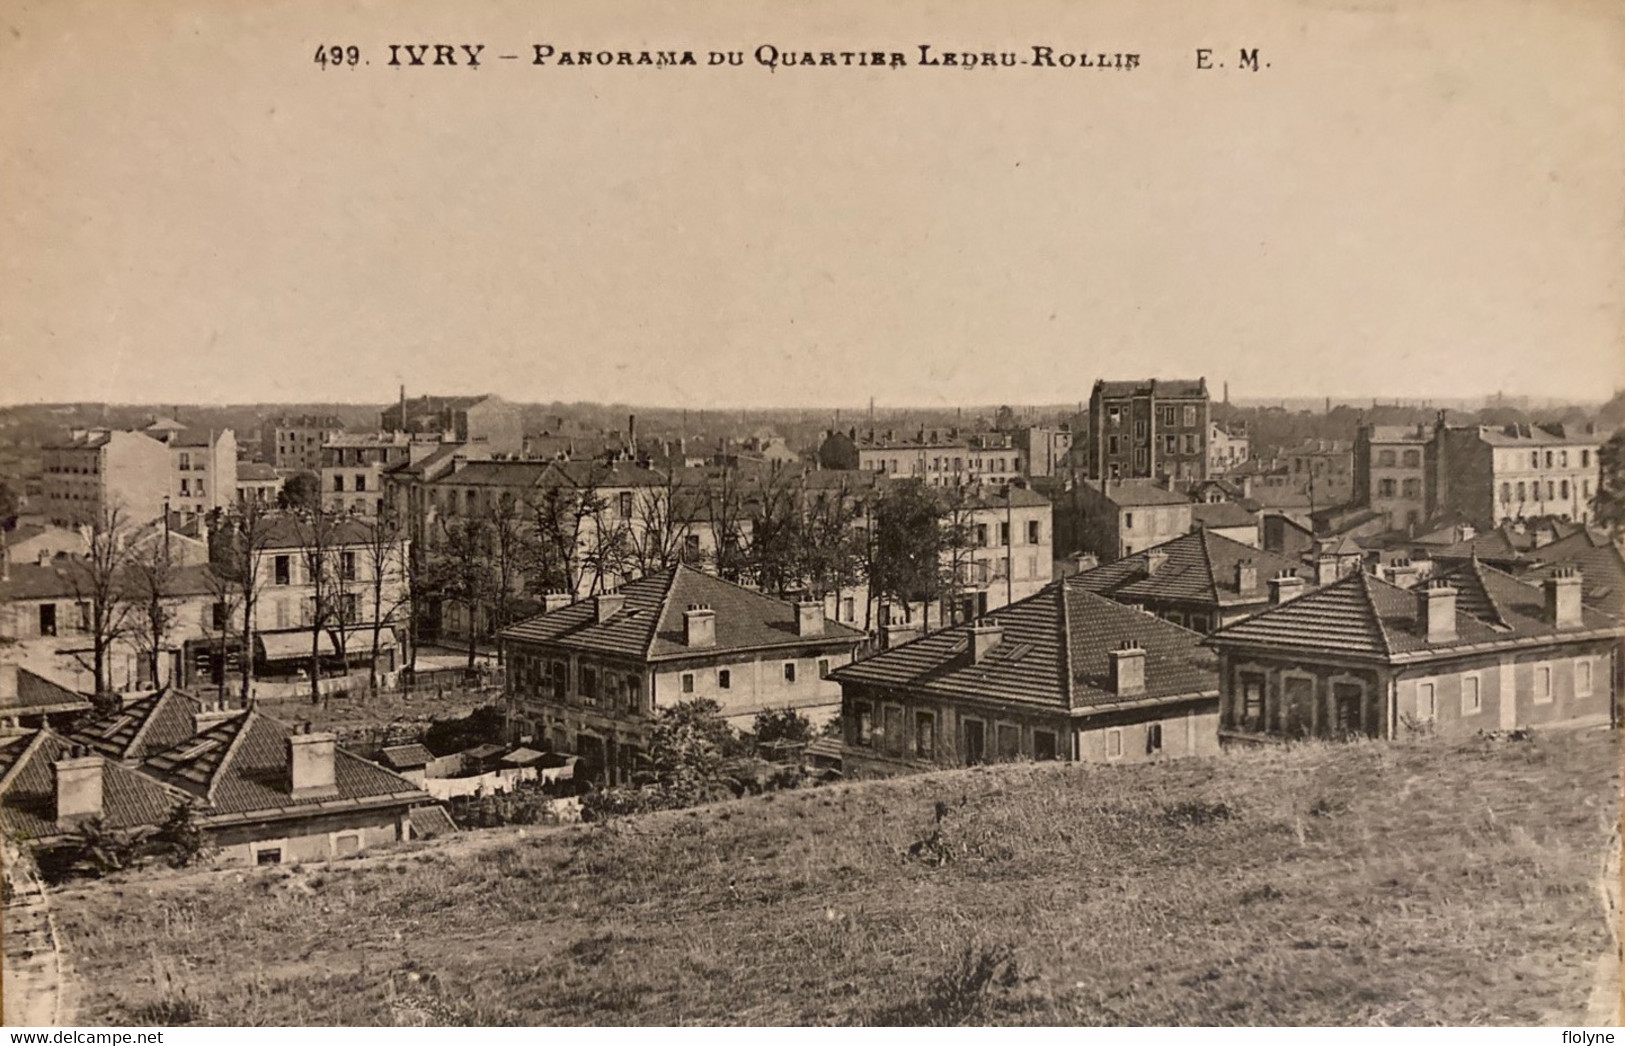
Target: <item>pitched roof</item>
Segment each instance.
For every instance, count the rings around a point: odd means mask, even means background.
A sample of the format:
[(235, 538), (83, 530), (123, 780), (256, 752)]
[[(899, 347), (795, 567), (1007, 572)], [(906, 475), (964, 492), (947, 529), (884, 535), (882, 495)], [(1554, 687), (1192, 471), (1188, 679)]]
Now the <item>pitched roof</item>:
[(1605, 608), (1619, 608), (1621, 594), (1625, 589), (1625, 555), (1608, 537), (1583, 530), (1535, 550), (1527, 557), (1538, 562), (1519, 576), (1531, 581), (1542, 581), (1562, 566), (1573, 567), (1581, 573), (1584, 600)]
[(334, 751), (336, 792), (330, 796), (296, 797), (290, 794), (287, 740), (294, 733), (291, 727), (260, 713), (248, 711), (211, 726), (183, 742), (148, 757), (141, 767), (159, 780), (196, 796), (203, 803), (201, 814), (212, 819), (227, 815), (271, 815), (298, 812), (307, 808), (325, 809), (422, 801), (424, 793), (401, 776), (339, 748)]
[(1386, 661), (1424, 660), (1431, 655), (1480, 644), (1503, 644), (1550, 636), (1553, 640), (1585, 635), (1620, 634), (1620, 622), (1589, 608), (1582, 609), (1583, 629), (1559, 631), (1544, 621), (1544, 595), (1541, 589), (1474, 560), (1437, 575), (1458, 589), (1455, 639), (1433, 644), (1417, 633), (1422, 614), (1420, 589), (1405, 589), (1361, 572), (1215, 632), (1206, 641), (1212, 645), (1261, 644), (1367, 656)]
[(1194, 503), (1192, 507), (1193, 523), (1204, 527), (1217, 528), (1228, 528), (1257, 525), (1258, 520), (1256, 515), (1241, 504), (1226, 501), (1215, 503)]
[[(837, 681), (870, 684), (929, 694), (979, 698), (1063, 709), (1209, 694), (1218, 687), (1212, 661), (1203, 655), (1197, 634), (1090, 592), (1074, 577), (1052, 583), (1034, 595), (1000, 609), (976, 624), (998, 623), (1002, 637), (978, 665), (970, 661), (971, 624), (942, 630), (834, 671)], [(1108, 653), (1131, 640), (1146, 649), (1146, 690), (1132, 697), (1121, 697), (1110, 690)]]
[[(8, 580), (0, 581), (0, 602), (30, 600), (69, 599), (76, 597), (75, 577), (78, 565), (85, 561), (78, 556), (61, 556), (42, 566), (36, 563), (10, 564)], [(209, 594), (215, 590), (211, 582), (211, 570), (207, 565), (173, 566), (168, 573), (166, 595), (179, 597)], [(134, 565), (126, 568), (121, 590), (127, 592), (146, 591)], [(79, 580), (79, 589), (88, 593), (90, 587), (88, 575), (82, 575)]]
[[(1079, 586), (1124, 603), (1154, 604), (1168, 602), (1197, 603), (1212, 606), (1260, 603), (1269, 599), (1268, 579), (1287, 571), (1309, 577), (1296, 560), (1246, 545), (1218, 533), (1205, 530), (1183, 535), (1147, 550), (1082, 573), (1071, 579)], [(1237, 586), (1237, 565), (1250, 560), (1256, 569), (1257, 587), (1244, 593)], [(1167, 557), (1153, 575), (1146, 572), (1153, 552)]]
[(1157, 480), (1138, 478), (1122, 480), (1083, 480), (1084, 484), (1115, 504), (1125, 507), (1190, 504), (1189, 498), (1179, 492), (1166, 489)]
[(380, 760), (388, 767), (395, 770), (422, 768), (435, 758), (424, 745), (417, 743), (408, 744), (384, 747), (379, 752)]
[(239, 462), (237, 466), (237, 483), (277, 481), (281, 478), (274, 467), (268, 464), (257, 462)]
[[(0, 740), (0, 825), (13, 837), (40, 838), (62, 834), (73, 827), (57, 822), (55, 782), (51, 764), (70, 754), (71, 741), (46, 728), (30, 734)], [(142, 774), (97, 755), (102, 763), (102, 821), (107, 827), (121, 829), (162, 823), (182, 797)]]
[[(267, 550), (276, 549), (303, 548), (312, 535), (311, 524), (292, 512), (278, 512), (266, 515), (265, 536), (261, 547)], [(365, 520), (349, 516), (328, 515), (329, 528), (325, 542), (332, 547), (366, 545), (371, 539), (372, 525)]]
[(9, 716), (33, 715), (88, 710), (93, 706), (86, 696), (21, 666), (0, 666), (0, 670), (15, 668), (15, 692), (9, 687), (0, 688), (0, 715)]
[[(629, 582), (618, 591), (623, 607), (602, 623), (597, 623), (595, 601), (589, 598), (511, 626), (501, 632), (501, 639), (554, 644), (650, 661), (777, 647), (792, 647), (833, 642), (856, 642), (864, 633), (827, 619), (819, 636), (797, 636), (795, 606), (682, 565)], [(684, 644), (684, 615), (689, 604), (707, 604), (716, 614), (716, 645), (694, 649)]]
[(171, 747), (192, 736), (194, 729), (194, 717), (202, 705), (198, 700), (177, 689), (166, 689), (134, 701), (78, 725), (69, 735), (73, 741), (90, 747), (111, 758), (140, 760), (153, 753)]

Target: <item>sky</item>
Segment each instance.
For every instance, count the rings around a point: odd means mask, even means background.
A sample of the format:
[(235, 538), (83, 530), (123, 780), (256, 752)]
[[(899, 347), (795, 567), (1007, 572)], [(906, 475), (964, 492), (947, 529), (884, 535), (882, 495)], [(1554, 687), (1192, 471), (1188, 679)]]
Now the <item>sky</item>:
[[(129, 402), (387, 401), (397, 394), (494, 392), (514, 400), (598, 400), (692, 407), (1045, 403), (1083, 400), (1096, 377), (1204, 376), (1238, 396), (1447, 397), (1494, 393), (1600, 401), (1625, 382), (1625, 8), (1611, 2), (1222, 0), (1207, 3), (689, 2), (473, 3), (161, 0), (141, 5), (0, 3), (0, 403), (82, 400)], [(716, 68), (533, 67), (527, 60), (538, 42), (559, 48), (745, 50), (743, 66)], [(943, 49), (1138, 53), (1135, 71), (1047, 68), (950, 69), (916, 64), (920, 43)], [(759, 47), (903, 51), (907, 68), (762, 68), (751, 55)], [(389, 43), (485, 43), (481, 68), (389, 68)], [(357, 45), (365, 65), (324, 69), (312, 60), (318, 44)], [(1237, 69), (1239, 49), (1257, 47), (1264, 69)], [(1226, 68), (1196, 69), (1199, 46)]]

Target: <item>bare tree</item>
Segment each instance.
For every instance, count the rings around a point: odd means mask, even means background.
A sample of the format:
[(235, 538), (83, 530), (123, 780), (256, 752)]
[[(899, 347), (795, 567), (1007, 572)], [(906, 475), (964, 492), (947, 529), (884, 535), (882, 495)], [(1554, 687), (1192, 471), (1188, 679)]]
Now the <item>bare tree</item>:
[(253, 695), (255, 622), (260, 592), (260, 562), (270, 540), (278, 518), (262, 502), (252, 500), (238, 502), (229, 514), (215, 518), (210, 543), (210, 557), (214, 572), (235, 586), (236, 599), (223, 602), (234, 603), (241, 612), (243, 625), (239, 639), (239, 664), (241, 675), (241, 701), (245, 708), (252, 703)]
[(91, 643), (91, 669), (96, 694), (99, 698), (109, 692), (107, 669), (109, 653), (115, 643), (125, 632), (129, 606), (125, 590), (128, 580), (129, 553), (125, 543), (126, 519), (117, 505), (103, 508), (94, 515), (85, 530), (85, 552), (71, 559), (66, 574), (82, 615), (82, 623)]
[(737, 469), (725, 467), (709, 482), (705, 504), (705, 511), (714, 541), (713, 564), (718, 577), (734, 582), (742, 581), (750, 570), (751, 520), (747, 485)]
[(339, 521), (334, 515), (319, 506), (299, 512), (293, 518), (299, 542), (300, 557), (311, 593), (302, 611), (303, 623), (311, 632), (311, 650), (308, 668), (312, 704), (320, 702), (321, 654), (321, 636), (325, 628), (340, 621), (340, 607), (338, 599), (339, 571), (335, 553), (337, 541), (336, 527)]
[(799, 573), (806, 584), (810, 595), (820, 598), (856, 584), (862, 574), (864, 533), (858, 526), (862, 518), (859, 500), (844, 483), (833, 490), (818, 491), (807, 496), (802, 517)]
[(533, 538), (520, 503), (511, 493), (503, 491), (487, 505), (484, 514), (491, 551), (495, 587), (491, 601), (493, 632), (505, 627), (515, 619), (516, 597), (521, 589), (526, 564), (533, 559)]
[(629, 529), (630, 561), (640, 574), (651, 574), (692, 560), (691, 539), (697, 539), (703, 511), (703, 491), (694, 488), (677, 468), (663, 471), (660, 485), (647, 488), (636, 501), (633, 522)]
[(148, 676), (155, 688), (159, 685), (162, 657), (176, 623), (181, 600), (175, 592), (176, 570), (171, 561), (167, 535), (159, 535), (158, 539), (130, 550), (126, 567), (127, 578), (123, 588), (123, 596), (128, 606), (126, 617), (128, 632), (147, 664)]
[(468, 616), (467, 667), (472, 671), (476, 661), (479, 609), (488, 606), (495, 579), (491, 561), (488, 525), (482, 518), (473, 516), (442, 520), (442, 540), (432, 563), (433, 587), (440, 597), (465, 607)]
[[(232, 623), (241, 609), (242, 589), (235, 577), (211, 566), (203, 575), (213, 603), (211, 611), (204, 619), (204, 632), (214, 640), (217, 700), (223, 704), (226, 694), (228, 653), (231, 645)], [(247, 664), (242, 667), (245, 679), (251, 670)]]
[(963, 485), (950, 488), (944, 493), (942, 511), (939, 524), (941, 535), (941, 547), (945, 557), (941, 587), (946, 598), (948, 613), (943, 617), (946, 624), (956, 624), (961, 622), (964, 588), (975, 562), (973, 552), (975, 545), (974, 513), (977, 499), (975, 493)]
[(382, 631), (410, 601), (412, 588), (408, 575), (410, 565), (405, 550), (405, 527), (394, 507), (386, 504), (385, 509), (369, 522), (362, 552), (366, 576), (364, 580), (368, 594), (371, 628), (368, 693), (376, 696), (379, 685), (378, 665)]

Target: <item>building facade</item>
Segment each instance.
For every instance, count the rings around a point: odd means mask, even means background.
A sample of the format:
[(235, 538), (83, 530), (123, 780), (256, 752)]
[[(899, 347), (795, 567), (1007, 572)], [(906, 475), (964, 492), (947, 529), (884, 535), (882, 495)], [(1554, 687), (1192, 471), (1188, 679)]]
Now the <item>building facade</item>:
[(317, 472), (323, 463), (321, 449), (329, 439), (343, 432), (345, 426), (340, 418), (329, 415), (297, 415), (272, 418), (262, 423), (260, 431), (261, 446), (260, 455), (263, 460), (279, 470)]
[(1433, 509), (1438, 512), (1453, 512), (1488, 529), (1504, 521), (1551, 517), (1583, 523), (1592, 519), (1592, 502), (1601, 481), (1600, 439), (1595, 433), (1561, 425), (1439, 426), (1430, 447), (1434, 461)]
[(62, 527), (94, 523), (116, 508), (125, 523), (138, 524), (163, 516), (165, 501), (175, 487), (173, 464), (168, 446), (142, 433), (103, 429), (72, 431), (67, 439), (42, 448), (44, 511), (50, 522)]
[(1533, 586), (1473, 560), (1408, 588), (1362, 572), (1220, 630), (1205, 641), (1220, 653), (1221, 729), (1232, 740), (1261, 736), (1395, 738), (1422, 731), (1457, 736), (1574, 720), (1608, 721), (1615, 702), (1621, 623), (1582, 604), (1580, 575), (1569, 571)]
[(410, 460), (411, 452), (410, 437), (403, 433), (355, 433), (331, 435), (321, 449), (320, 479), (323, 505), (328, 511), (364, 515), (376, 515), (384, 510), (386, 494), (382, 477), (386, 470)]
[(563, 606), (506, 629), (499, 634), (507, 669), (506, 718), (510, 740), (583, 757), (588, 775), (609, 783), (628, 784), (647, 750), (655, 715), (660, 709), (691, 700), (714, 699), (733, 726), (749, 727), (758, 711), (793, 708), (820, 726), (840, 711), (840, 692), (830, 673), (851, 661), (863, 633), (827, 620), (819, 602), (785, 603), (680, 565), (630, 582), (624, 588)]
[(1156, 481), (1140, 480), (1080, 481), (1074, 489), (1074, 502), (1080, 518), (1080, 532), (1084, 550), (1095, 554), (1104, 563), (1128, 556), (1190, 531), (1193, 523), (1193, 503), (1185, 496)]
[(1166, 477), (1182, 483), (1207, 479), (1209, 472), (1210, 401), (1205, 381), (1147, 379), (1142, 381), (1096, 381), (1091, 393), (1089, 409), (1089, 479), (1098, 480)]
[(978, 622), (939, 631), (855, 663), (834, 673), (842, 689), (843, 771), (850, 776), (872, 776), (1017, 759), (1107, 762), (1137, 762), (1218, 752), (1217, 687), (1211, 661), (1201, 656), (1196, 634), (1094, 594), (1069, 577)]

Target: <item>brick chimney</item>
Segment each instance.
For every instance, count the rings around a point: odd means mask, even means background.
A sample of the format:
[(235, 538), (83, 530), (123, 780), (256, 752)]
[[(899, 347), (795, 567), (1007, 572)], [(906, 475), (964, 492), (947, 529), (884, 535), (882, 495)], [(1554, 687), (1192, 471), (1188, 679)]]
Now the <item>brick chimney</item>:
[(1457, 638), (1456, 617), (1458, 590), (1443, 580), (1434, 580), (1426, 583), (1418, 589), (1421, 610), (1418, 621), (1418, 634), (1429, 643), (1451, 642)]
[(295, 798), (309, 798), (336, 794), (335, 752), (336, 740), (333, 734), (313, 732), (310, 723), (300, 724), (286, 740), (291, 795)]
[(825, 629), (824, 603), (820, 600), (800, 600), (795, 603), (795, 626), (797, 636), (818, 636), (823, 634)]
[(624, 608), (625, 595), (618, 592), (604, 592), (593, 597), (594, 617), (595, 622), (601, 624), (607, 621), (615, 614)]
[(1244, 595), (1258, 592), (1258, 568), (1251, 558), (1242, 558), (1235, 565), (1235, 584), (1239, 593)]
[(1543, 582), (1545, 612), (1544, 621), (1558, 630), (1583, 627), (1582, 600), (1582, 575), (1572, 567), (1557, 567), (1551, 576)]
[(1325, 554), (1316, 556), (1315, 566), (1316, 572), (1316, 585), (1321, 586), (1326, 586), (1336, 581), (1339, 577), (1338, 560), (1336, 556)]
[(56, 820), (60, 822), (101, 816), (103, 809), (103, 759), (87, 747), (74, 745), (62, 757), (52, 763)]
[(193, 713), (193, 735), (204, 731), (239, 714), (239, 710), (227, 707), (225, 703), (201, 702), (197, 711)]
[(969, 626), (969, 647), (972, 664), (982, 664), (989, 654), (1002, 640), (1003, 628), (995, 619), (987, 618)]
[(716, 645), (716, 619), (714, 610), (706, 604), (698, 603), (690, 603), (684, 613), (684, 644), (689, 647), (712, 647)]
[(1112, 693), (1121, 697), (1142, 696), (1146, 689), (1146, 650), (1130, 639), (1124, 642), (1119, 649), (1108, 651), (1109, 673), (1109, 685)]
[(1159, 548), (1151, 550), (1145, 553), (1145, 569), (1148, 576), (1154, 576), (1165, 566), (1169, 558), (1167, 552)]
[(1281, 574), (1269, 580), (1270, 600), (1271, 606), (1279, 606), (1301, 595), (1305, 585), (1304, 580), (1289, 570), (1283, 570)]

